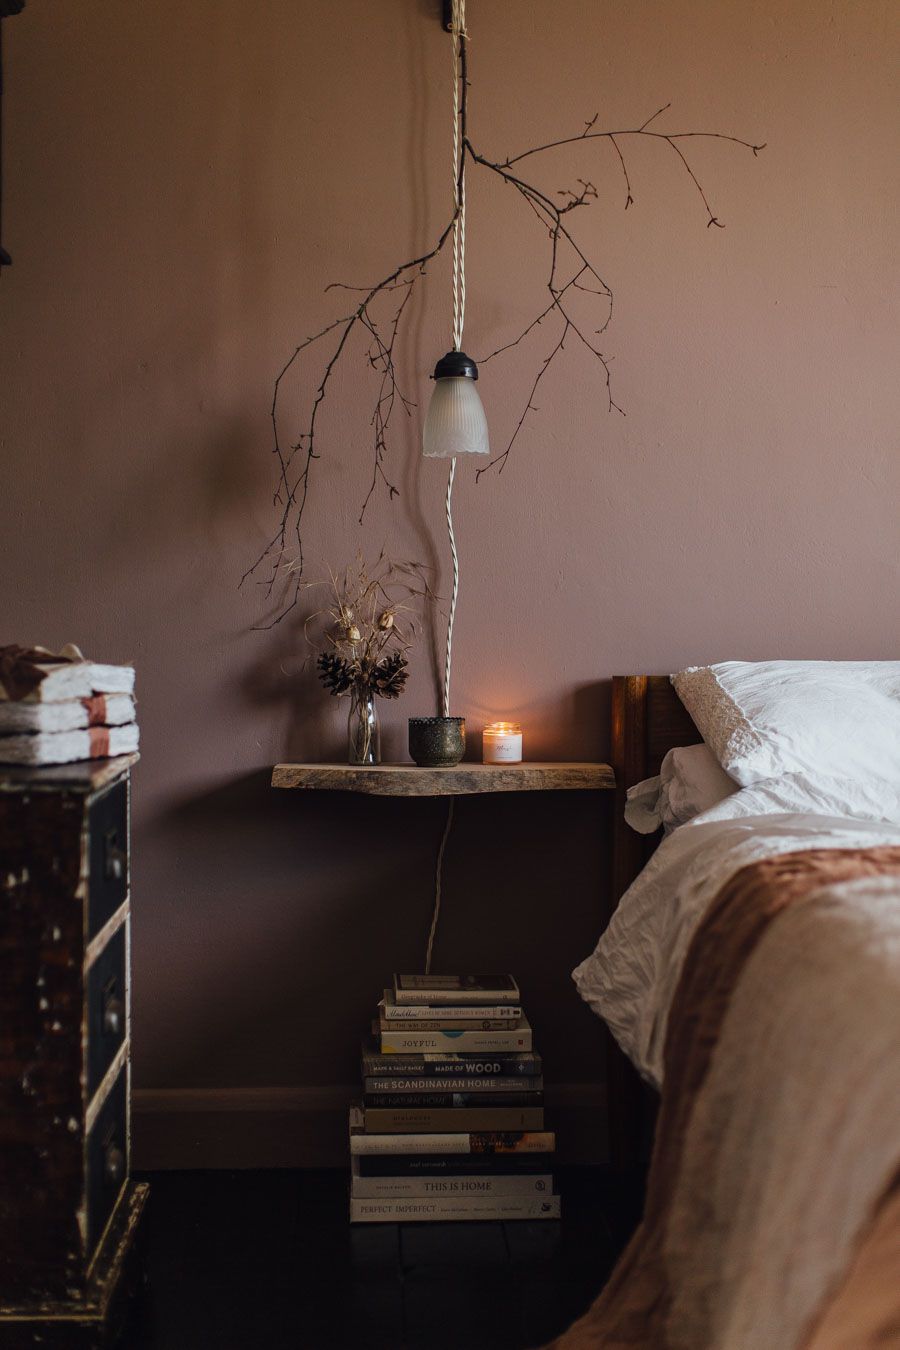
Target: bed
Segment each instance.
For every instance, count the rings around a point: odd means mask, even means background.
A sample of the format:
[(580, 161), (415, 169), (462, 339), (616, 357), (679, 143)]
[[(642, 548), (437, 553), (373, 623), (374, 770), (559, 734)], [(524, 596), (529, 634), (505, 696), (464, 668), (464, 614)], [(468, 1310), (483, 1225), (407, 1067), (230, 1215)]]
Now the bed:
[[(650, 857), (660, 839), (637, 834), (625, 821), (626, 792), (638, 783), (658, 773), (668, 751), (701, 741), (699, 732), (674, 690), (668, 675), (626, 675), (613, 677), (612, 690), (610, 755), (616, 778), (616, 800), (613, 836), (613, 871), (611, 891), (614, 909)], [(645, 1089), (633, 1065), (614, 1040), (610, 1041), (607, 1065), (610, 1145), (611, 1157), (619, 1172), (633, 1176), (645, 1170), (658, 1104), (656, 1097)]]
[[(750, 705), (751, 731), (721, 744), (701, 698), (704, 737), (666, 677), (627, 676), (613, 682), (613, 751), (619, 795), (615, 840), (615, 910), (596, 950), (574, 973), (581, 994), (605, 1018), (621, 1048), (611, 1064), (614, 1147), (620, 1160), (635, 1161), (648, 1093), (662, 1088), (643, 1221), (609, 1282), (589, 1312), (553, 1345), (558, 1350), (640, 1347), (652, 1350), (848, 1350), (900, 1345), (900, 706), (900, 663), (880, 663), (873, 681), (864, 665), (819, 663), (825, 696), (805, 697), (807, 671), (780, 673), (789, 697), (769, 720), (786, 717), (790, 735), (770, 738), (766, 715), (753, 723), (754, 667), (736, 702), (741, 716)], [(706, 741), (736, 779), (725, 799), (666, 837), (637, 835), (623, 820), (627, 792), (659, 771), (670, 750)]]

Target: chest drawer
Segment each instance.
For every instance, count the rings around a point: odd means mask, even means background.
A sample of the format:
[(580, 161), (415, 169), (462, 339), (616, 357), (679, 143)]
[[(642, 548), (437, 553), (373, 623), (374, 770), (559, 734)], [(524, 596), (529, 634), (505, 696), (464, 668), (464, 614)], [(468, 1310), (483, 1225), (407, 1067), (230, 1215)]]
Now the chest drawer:
[(128, 848), (128, 781), (123, 779), (93, 801), (89, 807), (88, 828), (88, 937), (93, 937), (113, 915), (125, 899), (128, 888), (129, 865)]
[(93, 1096), (125, 1038), (126, 1004), (126, 921), (114, 934), (88, 971), (87, 982), (87, 1077), (88, 1099)]
[(130, 1067), (128, 1054), (130, 921), (128, 917), (130, 770), (136, 756), (38, 768), (0, 767), (0, 1108), (0, 1347), (91, 1347), (113, 1343), (121, 1297), (133, 1283), (137, 1232), (147, 1188), (128, 1180)]
[(87, 1140), (87, 1253), (93, 1253), (103, 1233), (127, 1176), (127, 1073), (124, 1065), (94, 1121)]

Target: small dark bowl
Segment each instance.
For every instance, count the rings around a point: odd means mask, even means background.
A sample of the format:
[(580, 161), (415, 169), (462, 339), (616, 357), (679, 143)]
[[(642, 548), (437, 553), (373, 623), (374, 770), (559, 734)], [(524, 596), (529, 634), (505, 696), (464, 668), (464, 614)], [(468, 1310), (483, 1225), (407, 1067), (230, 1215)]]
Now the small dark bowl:
[(460, 762), (465, 754), (465, 717), (420, 717), (408, 719), (408, 743), (410, 756), (419, 767), (451, 767)]

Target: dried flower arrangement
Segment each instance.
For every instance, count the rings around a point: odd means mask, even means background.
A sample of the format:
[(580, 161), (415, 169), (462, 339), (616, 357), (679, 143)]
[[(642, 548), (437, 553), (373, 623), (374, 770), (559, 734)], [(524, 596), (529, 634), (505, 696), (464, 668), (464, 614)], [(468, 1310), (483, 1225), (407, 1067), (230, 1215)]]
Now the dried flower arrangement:
[(326, 644), (315, 661), (320, 679), (332, 696), (352, 696), (348, 727), (350, 761), (356, 763), (379, 763), (378, 728), (374, 698), (397, 699), (403, 691), (409, 674), (406, 654), (418, 634), (417, 611), (435, 599), (422, 564), (393, 561), (382, 551), (374, 565), (369, 565), (361, 555), (340, 574), (330, 573), (329, 581), (309, 584), (331, 586), (329, 605), (309, 616), (305, 625), (306, 638), (315, 645)]

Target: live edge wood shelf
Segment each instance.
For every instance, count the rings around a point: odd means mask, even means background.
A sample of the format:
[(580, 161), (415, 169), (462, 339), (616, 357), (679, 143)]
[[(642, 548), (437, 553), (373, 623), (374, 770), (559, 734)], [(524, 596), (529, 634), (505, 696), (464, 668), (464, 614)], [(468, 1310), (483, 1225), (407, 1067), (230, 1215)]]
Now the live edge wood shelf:
[(614, 771), (608, 764), (596, 762), (524, 762), (520, 764), (485, 764), (465, 762), (449, 768), (422, 768), (412, 764), (387, 764), (365, 767), (340, 764), (282, 763), (274, 767), (271, 781), (274, 788), (348, 791), (372, 795), (432, 797), (503, 792), (577, 790), (604, 790), (615, 788)]

